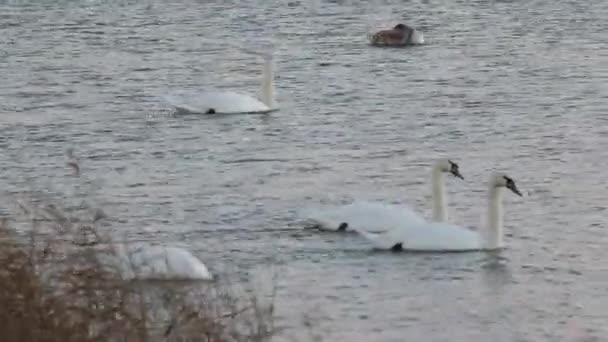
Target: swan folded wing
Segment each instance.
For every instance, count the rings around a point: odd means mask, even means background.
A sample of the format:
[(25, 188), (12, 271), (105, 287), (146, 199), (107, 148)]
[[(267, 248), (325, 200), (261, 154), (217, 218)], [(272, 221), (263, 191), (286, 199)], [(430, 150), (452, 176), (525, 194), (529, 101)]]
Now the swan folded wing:
[(245, 113), (267, 112), (271, 110), (268, 106), (259, 100), (248, 95), (232, 92), (211, 92), (209, 93), (174, 96), (171, 99), (171, 104), (177, 108), (191, 113), (206, 114), (211, 108), (216, 113), (230, 114)]
[(122, 259), (122, 266), (126, 278), (149, 279), (214, 279), (203, 263), (189, 252), (180, 248), (156, 246), (147, 246), (130, 252), (123, 252)]
[(363, 229), (354, 228), (357, 232), (374, 245), (377, 249), (389, 249), (393, 248), (398, 243), (404, 244), (403, 237), (400, 233), (398, 229), (392, 229), (377, 233), (373, 232), (367, 231)]
[(350, 215), (351, 219), (349, 223), (354, 229), (363, 230), (376, 233), (391, 230), (397, 227), (422, 224), (426, 221), (424, 218), (406, 206), (401, 206), (389, 205), (381, 203), (360, 201), (350, 204), (345, 208)]
[(382, 232), (404, 225), (414, 225), (421, 224), (425, 222), (424, 218), (407, 207), (396, 206), (373, 202), (360, 201), (346, 205), (314, 210), (308, 210), (304, 212), (308, 219), (318, 224), (322, 229), (331, 230), (337, 230), (342, 223), (348, 223), (347, 230), (364, 230), (370, 232)]
[(401, 243), (402, 249), (410, 251), (434, 251), (441, 252), (478, 250), (482, 248), (482, 241), (479, 235), (475, 232), (455, 225), (438, 223), (427, 223), (419, 225), (406, 227), (399, 227), (380, 233), (375, 233), (355, 228), (355, 230), (373, 244), (376, 248), (385, 249), (390, 249)]
[(456, 225), (444, 223), (433, 223), (424, 224), (410, 229), (402, 230), (396, 236), (403, 240), (403, 249), (418, 251), (463, 251), (480, 249), (482, 245), (482, 240), (477, 232)]

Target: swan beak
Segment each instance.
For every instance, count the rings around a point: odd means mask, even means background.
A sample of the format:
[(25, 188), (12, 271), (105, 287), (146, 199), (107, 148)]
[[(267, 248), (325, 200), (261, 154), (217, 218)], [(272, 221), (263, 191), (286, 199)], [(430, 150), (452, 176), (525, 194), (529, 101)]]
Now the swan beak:
[(464, 180), (464, 178), (461, 174), (458, 169), (452, 169), (451, 172), (454, 176), (463, 180)]
[(513, 186), (507, 186), (508, 190), (509, 189), (516, 194), (521, 197), (523, 197), (522, 193), (519, 190), (513, 182), (512, 185)]

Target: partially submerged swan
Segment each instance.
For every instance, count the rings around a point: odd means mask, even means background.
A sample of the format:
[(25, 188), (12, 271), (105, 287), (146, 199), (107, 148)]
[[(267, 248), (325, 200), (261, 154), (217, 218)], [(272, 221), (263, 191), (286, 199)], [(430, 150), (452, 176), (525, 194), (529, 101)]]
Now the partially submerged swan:
[(415, 251), (459, 252), (500, 249), (503, 245), (503, 217), (502, 198), (504, 188), (509, 189), (518, 196), (522, 196), (513, 179), (503, 173), (493, 173), (490, 178), (488, 193), (487, 230), (475, 231), (452, 224), (436, 222), (430, 223), (425, 223), (413, 226), (405, 223), (390, 230), (379, 233), (372, 233), (362, 227), (352, 227), (358, 232), (380, 249), (390, 249), (394, 251), (406, 250)]
[(227, 114), (250, 113), (267, 113), (278, 109), (275, 98), (273, 72), (273, 59), (271, 54), (265, 54), (262, 73), (261, 92), (261, 98), (259, 99), (249, 95), (230, 91), (219, 91), (200, 93), (196, 94), (173, 96), (166, 97), (170, 103), (180, 111), (189, 113), (202, 114)]
[[(347, 205), (321, 210), (309, 210), (303, 214), (321, 230), (342, 231), (352, 230), (351, 225), (374, 232), (383, 231), (402, 225), (418, 225), (426, 222), (424, 218), (410, 208), (363, 201), (358, 201)], [(460, 179), (464, 179), (459, 170), (458, 164), (448, 159), (440, 159), (435, 162), (431, 170), (433, 211), (432, 212), (432, 220), (438, 222), (447, 222), (448, 218), (447, 201), (445, 191), (445, 174), (449, 173)]]
[(382, 30), (367, 36), (372, 46), (393, 46), (395, 47), (411, 45), (417, 45), (424, 44), (424, 39), (423, 34), (414, 28), (401, 23), (390, 29), (386, 30)]
[(123, 245), (117, 245), (116, 250), (119, 270), (125, 279), (152, 280), (213, 280), (213, 277), (205, 265), (200, 260), (187, 250), (178, 247), (145, 245), (130, 249)]

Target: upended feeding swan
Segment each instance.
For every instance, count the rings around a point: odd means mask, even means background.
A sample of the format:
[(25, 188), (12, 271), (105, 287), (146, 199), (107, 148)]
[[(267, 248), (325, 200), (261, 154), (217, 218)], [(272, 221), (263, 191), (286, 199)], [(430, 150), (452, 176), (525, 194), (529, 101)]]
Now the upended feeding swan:
[(431, 223), (424, 223), (412, 226), (405, 223), (390, 230), (376, 234), (368, 231), (362, 227), (352, 227), (359, 233), (374, 244), (378, 248), (396, 251), (405, 250), (414, 251), (459, 252), (483, 250), (495, 250), (503, 247), (503, 217), (502, 198), (504, 188), (509, 189), (517, 195), (522, 196), (515, 183), (510, 177), (503, 173), (493, 173), (490, 178), (488, 193), (487, 225), (486, 230), (474, 231), (452, 224), (435, 222)]
[(178, 247), (145, 245), (130, 249), (123, 245), (117, 245), (115, 250), (117, 259), (114, 265), (118, 267), (124, 279), (153, 280), (213, 280), (213, 276), (202, 262), (187, 250)]
[(373, 34), (369, 34), (368, 37), (371, 45), (376, 46), (391, 46), (396, 47), (412, 45), (419, 45), (424, 44), (424, 39), (423, 34), (414, 28), (404, 24), (398, 24), (391, 29), (379, 31)]
[(274, 111), (278, 109), (275, 99), (273, 68), (273, 59), (271, 54), (263, 54), (264, 60), (261, 87), (261, 100), (249, 95), (230, 91), (219, 91), (190, 94), (171, 95), (165, 98), (178, 110), (187, 113), (200, 114), (223, 114), (256, 113), (266, 113)]
[[(302, 214), (321, 230), (340, 231), (352, 230), (351, 225), (373, 232), (384, 231), (403, 225), (417, 225), (425, 223), (425, 219), (410, 208), (363, 201), (358, 201), (347, 205), (324, 209), (308, 209)], [(464, 179), (459, 170), (458, 164), (448, 159), (441, 159), (435, 162), (431, 170), (433, 211), (432, 220), (439, 222), (446, 222), (448, 218), (447, 201), (445, 191), (445, 174), (450, 173), (456, 177)]]

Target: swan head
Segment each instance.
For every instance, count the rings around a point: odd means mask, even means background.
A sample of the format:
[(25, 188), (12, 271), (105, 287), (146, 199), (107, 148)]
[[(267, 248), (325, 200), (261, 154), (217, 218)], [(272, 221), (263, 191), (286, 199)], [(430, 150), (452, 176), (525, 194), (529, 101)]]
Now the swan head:
[(491, 180), (491, 185), (496, 188), (504, 187), (510, 190), (514, 193), (521, 197), (523, 196), (519, 189), (517, 187), (513, 179), (506, 174), (504, 173), (494, 173)]
[(448, 159), (440, 159), (436, 164), (435, 168), (439, 171), (441, 172), (450, 173), (456, 177), (461, 179), (464, 180), (464, 178), (461, 174), (459, 170), (459, 165), (456, 163)]

